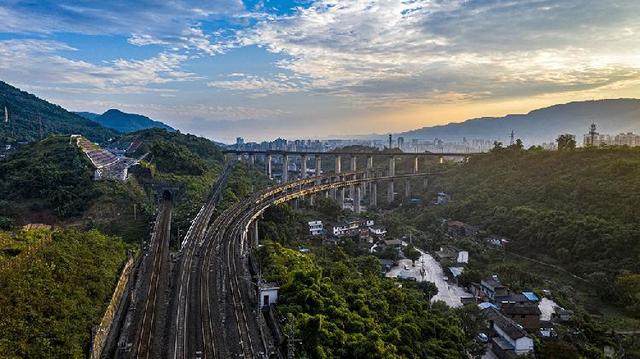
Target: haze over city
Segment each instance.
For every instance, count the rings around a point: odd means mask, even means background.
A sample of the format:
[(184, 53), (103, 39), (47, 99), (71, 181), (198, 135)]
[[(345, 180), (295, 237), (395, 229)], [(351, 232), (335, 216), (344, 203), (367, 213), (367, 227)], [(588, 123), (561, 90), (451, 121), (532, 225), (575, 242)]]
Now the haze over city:
[(238, 0), (153, 2), (149, 1), (48, 1), (28, 2), (9, 0), (0, 5), (0, 74), (3, 80), (73, 111), (103, 112), (111, 108), (143, 114), (178, 129), (220, 141), (231, 142), (239, 135), (248, 140), (264, 140), (278, 137), (309, 138), (395, 132), (477, 117), (522, 113), (545, 106), (579, 100), (636, 97), (640, 91), (640, 2), (632, 1), (565, 0), (561, 1), (376, 1), (354, 0), (332, 1), (242, 1)]

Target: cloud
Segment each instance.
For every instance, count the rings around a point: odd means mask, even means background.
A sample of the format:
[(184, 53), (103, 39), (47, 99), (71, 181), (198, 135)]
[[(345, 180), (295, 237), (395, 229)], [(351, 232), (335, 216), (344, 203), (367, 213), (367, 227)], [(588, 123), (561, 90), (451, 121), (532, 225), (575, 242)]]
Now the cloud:
[(74, 51), (75, 49), (63, 43), (49, 40), (5, 40), (0, 42), (0, 70), (4, 80), (16, 83), (21, 83), (28, 79), (30, 87), (57, 85), (60, 92), (83, 93), (93, 92), (97, 94), (125, 93), (163, 92), (169, 90), (156, 88), (153, 86), (174, 82), (195, 80), (201, 78), (193, 73), (180, 70), (181, 64), (189, 58), (185, 55), (163, 52), (153, 57), (141, 60), (118, 59), (98, 65), (84, 61), (70, 59), (59, 55), (60, 51)]
[(280, 73), (269, 78), (259, 76), (237, 73), (233, 73), (227, 76), (231, 78), (227, 80), (219, 80), (208, 82), (207, 86), (216, 88), (242, 92), (247, 92), (254, 95), (263, 96), (270, 94), (281, 94), (301, 91), (306, 83), (302, 78), (294, 76), (290, 76)]
[(73, 33), (89, 35), (121, 35), (129, 37), (129, 42), (137, 46), (156, 45), (190, 49), (210, 55), (221, 52), (220, 46), (201, 30), (202, 20), (232, 19), (246, 14), (241, 0), (192, 1), (186, 0), (164, 1), (142, 0), (131, 1), (51, 0), (42, 0), (34, 4), (30, 1), (18, 0), (8, 0), (0, 4), (0, 32), (31, 34)]
[[(265, 18), (252, 27), (238, 32), (237, 46), (256, 45), (287, 57), (276, 66), (308, 80), (298, 90), (311, 90), (349, 96), (362, 103), (419, 102), (441, 97), (443, 93), (455, 93), (460, 98), (525, 95), (593, 88), (638, 77), (640, 58), (636, 49), (640, 46), (640, 37), (634, 35), (640, 31), (640, 3), (629, 1), (605, 2), (592, 0), (464, 1), (415, 0), (411, 1), (379, 0), (318, 0), (306, 8), (300, 8), (292, 14)], [(233, 83), (223, 82), (224, 87), (250, 87), (258, 82), (237, 81)], [(260, 81), (268, 88), (271, 81), (267, 78)]]

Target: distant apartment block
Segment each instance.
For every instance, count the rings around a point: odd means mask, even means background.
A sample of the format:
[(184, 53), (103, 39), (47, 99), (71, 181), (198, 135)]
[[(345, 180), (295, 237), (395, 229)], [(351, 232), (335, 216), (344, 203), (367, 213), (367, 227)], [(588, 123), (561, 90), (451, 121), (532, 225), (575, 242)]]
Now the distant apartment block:
[(604, 145), (609, 146), (626, 146), (633, 147), (640, 146), (640, 135), (630, 132), (626, 133), (621, 133), (617, 135), (601, 134), (597, 133), (593, 134), (585, 134), (583, 138), (583, 143), (584, 147), (591, 146), (599, 147)]

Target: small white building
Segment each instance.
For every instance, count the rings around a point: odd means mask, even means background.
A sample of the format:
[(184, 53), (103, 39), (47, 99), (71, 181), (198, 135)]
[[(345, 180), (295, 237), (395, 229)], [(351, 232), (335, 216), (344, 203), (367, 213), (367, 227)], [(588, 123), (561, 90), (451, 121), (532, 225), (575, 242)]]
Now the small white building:
[(372, 234), (376, 236), (381, 237), (385, 236), (387, 232), (386, 229), (386, 228), (379, 226), (371, 226), (370, 225), (369, 230)]
[(349, 221), (342, 222), (333, 226), (333, 235), (339, 237), (347, 235), (353, 231), (357, 230), (360, 226), (360, 225), (359, 221), (351, 220)]
[(258, 288), (259, 294), (258, 296), (261, 308), (270, 306), (277, 303), (279, 286), (278, 286), (273, 283), (261, 283)]
[(457, 262), (457, 263), (466, 264), (469, 262), (469, 255), (468, 251), (461, 251), (458, 253)]
[(324, 233), (324, 229), (322, 221), (318, 220), (314, 221), (312, 221), (308, 222), (309, 229), (310, 235), (315, 236), (320, 235)]

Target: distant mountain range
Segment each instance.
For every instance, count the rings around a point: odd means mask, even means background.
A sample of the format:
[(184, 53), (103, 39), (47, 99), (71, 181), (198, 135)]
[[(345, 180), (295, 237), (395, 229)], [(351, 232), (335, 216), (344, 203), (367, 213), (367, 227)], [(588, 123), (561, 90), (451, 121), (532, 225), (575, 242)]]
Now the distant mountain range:
[(75, 113), (87, 119), (97, 123), (105, 127), (124, 133), (128, 133), (150, 128), (158, 128), (165, 129), (171, 132), (175, 132), (175, 129), (159, 121), (153, 120), (145, 116), (137, 114), (126, 113), (116, 109), (110, 109), (102, 114), (98, 114), (89, 112), (77, 112)]
[(460, 142), (464, 136), (468, 139), (476, 138), (505, 141), (513, 130), (516, 138), (522, 139), (527, 145), (553, 141), (559, 134), (568, 133), (576, 135), (578, 142), (581, 142), (582, 135), (588, 133), (590, 124), (596, 123), (599, 133), (616, 134), (621, 132), (640, 131), (640, 99), (608, 99), (602, 100), (575, 102), (556, 105), (532, 111), (526, 114), (512, 114), (502, 117), (485, 117), (472, 119), (458, 123), (422, 128), (397, 134), (407, 139), (421, 139), (432, 140), (436, 138), (447, 141)]
[[(93, 141), (103, 142), (117, 135), (116, 131), (104, 127), (79, 115), (72, 113), (57, 105), (48, 102), (1, 81), (0, 82), (0, 143), (30, 142), (41, 139), (49, 134), (82, 134)], [(5, 106), (8, 113), (8, 122), (5, 122)]]

